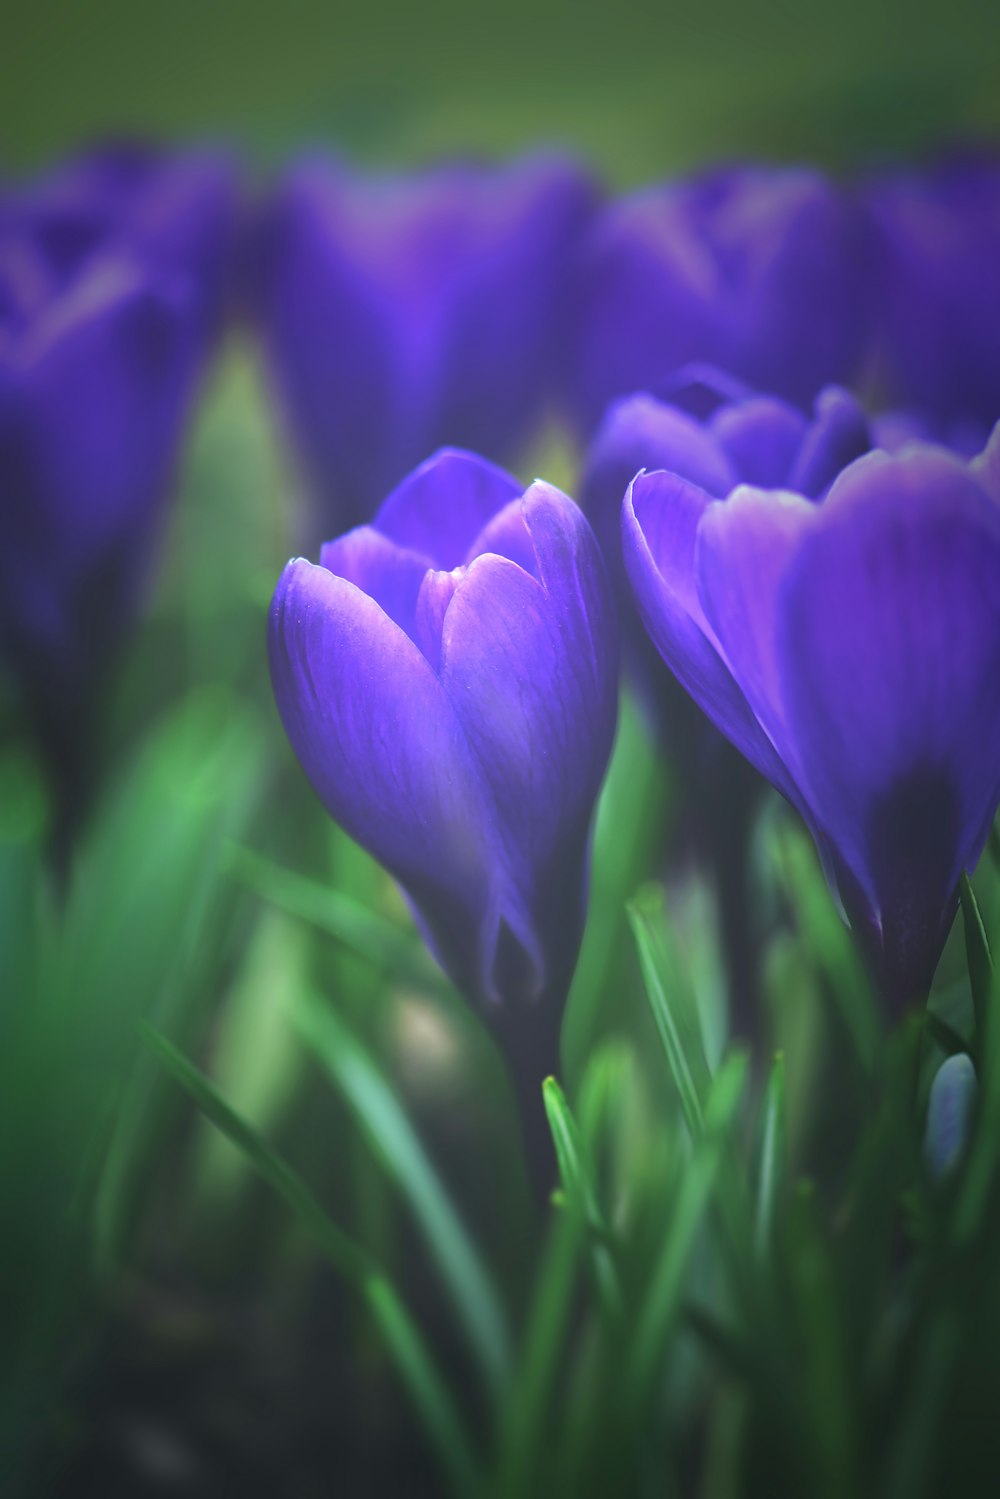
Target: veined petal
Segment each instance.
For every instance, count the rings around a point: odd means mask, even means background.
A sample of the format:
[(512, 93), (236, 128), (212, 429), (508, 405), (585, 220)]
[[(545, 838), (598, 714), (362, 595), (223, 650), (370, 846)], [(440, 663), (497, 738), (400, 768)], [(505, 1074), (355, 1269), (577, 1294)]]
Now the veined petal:
[(705, 617), (728, 667), (762, 729), (794, 778), (796, 766), (789, 762), (787, 737), (783, 732), (784, 713), (775, 653), (778, 600), (784, 574), (805, 530), (815, 521), (817, 510), (808, 500), (786, 491), (766, 491), (740, 486), (727, 500), (707, 510), (698, 529), (695, 562), (696, 586)]
[(442, 449), (424, 462), (396, 487), (380, 507), (374, 523), (379, 531), (399, 545), (430, 557), (435, 568), (449, 570), (463, 563), (480, 532), (507, 504), (521, 496), (522, 486), (505, 471), (477, 455), (457, 449)]
[(713, 502), (705, 492), (672, 474), (639, 474), (627, 490), (622, 519), (625, 564), (640, 613), (664, 661), (701, 708), (761, 773), (794, 801), (796, 794), (777, 752), (758, 721), (715, 636), (699, 597), (695, 568), (699, 531), (707, 515), (726, 508), (727, 502)]
[(776, 650), (787, 733), (800, 786), (868, 905), (887, 967), (903, 1001), (927, 988), (950, 917), (958, 876), (977, 860), (1000, 796), (1000, 510), (962, 464), (937, 449), (914, 447), (898, 459), (876, 454), (846, 470), (821, 510), (821, 523), (809, 528), (787, 571), (776, 629)]
[(523, 949), (525, 998), (560, 986), (575, 959), (582, 923), (585, 850), (591, 811), (613, 741), (617, 702), (617, 637), (610, 593), (596, 544), (581, 513), (563, 496), (538, 483), (524, 496), (524, 515), (538, 558), (540, 579), (505, 558), (486, 553), (472, 562), (459, 582), (444, 619), (440, 677), (478, 763), (492, 802), (497, 854), (506, 871), (501, 918)]
[(471, 760), (466, 735), (436, 674), (413, 641), (355, 585), (299, 558), (285, 568), (271, 607), (269, 637), (272, 682), (285, 731), (306, 774), (329, 813), (399, 879), (417, 905), (434, 944), (457, 982), (479, 994), (477, 948), (490, 900), (491, 848), (477, 766)]
[(372, 526), (361, 526), (322, 546), (320, 554), (320, 566), (354, 585), (378, 603), (385, 613), (411, 638), (415, 638), (415, 618), (418, 598), (426, 573), (432, 565), (429, 558), (394, 542)]

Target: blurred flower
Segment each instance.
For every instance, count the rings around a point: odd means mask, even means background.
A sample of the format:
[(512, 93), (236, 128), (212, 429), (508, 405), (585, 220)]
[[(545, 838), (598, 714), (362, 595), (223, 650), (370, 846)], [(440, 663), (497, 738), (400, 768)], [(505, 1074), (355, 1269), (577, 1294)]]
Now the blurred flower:
[(0, 203), (0, 649), (18, 682), (51, 767), (64, 820), (80, 812), (94, 695), (109, 671), (142, 591), (150, 550), (197, 376), (219, 314), (224, 257), (232, 206), (232, 173), (222, 158), (207, 154), (163, 159), (137, 148), (115, 148), (78, 158), (40, 182), (6, 193)]
[(798, 808), (813, 832), (827, 871), (890, 1002), (897, 1008), (925, 997), (954, 914), (959, 877), (978, 860), (1000, 797), (1000, 433), (982, 458), (968, 465), (940, 447), (914, 444), (894, 456), (875, 451), (849, 465), (819, 503), (794, 492), (741, 487), (722, 503), (691, 480), (663, 472), (641, 474), (631, 484), (622, 516), (625, 560), (641, 613), (662, 655), (687, 690), (752, 763)]
[(450, 164), (407, 178), (356, 177), (341, 162), (306, 159), (290, 170), (262, 216), (251, 275), (251, 301), (291, 434), (330, 534), (371, 517), (381, 497), (429, 452), (446, 443), (473, 448), (500, 462), (513, 458), (539, 427), (564, 331), (565, 266), (590, 206), (592, 189), (579, 167), (558, 158), (534, 157), (501, 168)]
[(884, 176), (870, 184), (865, 197), (874, 228), (880, 348), (879, 375), (889, 401), (920, 409), (944, 434), (951, 428), (957, 446), (968, 446), (970, 430), (981, 437), (1000, 417), (1000, 161), (985, 157), (955, 158), (930, 171), (912, 170)]
[(400, 880), (433, 952), (456, 984), (501, 1031), (540, 1024), (554, 1030), (576, 960), (583, 922), (589, 825), (614, 735), (617, 699), (617, 639), (609, 586), (593, 534), (574, 502), (539, 480), (524, 493), (513, 478), (472, 454), (443, 450), (416, 470), (386, 499), (373, 522), (323, 546), (319, 567), (299, 558), (288, 564), (277, 587), (269, 619), (272, 680), (284, 727), (306, 774), (331, 815)]
[(748, 166), (714, 170), (691, 180), (652, 187), (608, 207), (595, 221), (584, 243), (577, 274), (574, 307), (575, 327), (566, 374), (570, 410), (582, 431), (591, 432), (613, 398), (641, 390), (662, 396), (674, 371), (694, 360), (707, 361), (756, 386), (807, 407), (823, 384), (853, 379), (863, 350), (868, 292), (862, 217), (847, 197), (819, 172), (804, 168)]

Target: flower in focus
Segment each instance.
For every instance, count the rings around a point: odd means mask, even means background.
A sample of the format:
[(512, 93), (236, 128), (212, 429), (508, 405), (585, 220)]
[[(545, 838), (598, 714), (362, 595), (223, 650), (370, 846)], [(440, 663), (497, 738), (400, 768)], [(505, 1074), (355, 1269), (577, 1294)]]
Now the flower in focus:
[(907, 171), (883, 176), (870, 184), (865, 199), (873, 223), (879, 311), (879, 375), (889, 401), (916, 409), (958, 448), (967, 448), (975, 437), (981, 442), (1000, 416), (1000, 163), (987, 157), (955, 158), (930, 171)]
[[(583, 922), (589, 825), (614, 735), (617, 700), (617, 644), (613, 602), (600, 554), (589, 525), (573, 501), (539, 480), (525, 492), (513, 478), (472, 454), (444, 450), (418, 468), (387, 498), (373, 521), (323, 546), (318, 567), (300, 558), (288, 563), (276, 590), (270, 617), (270, 658), (275, 697), (292, 747), (328, 812), (401, 882), (434, 954), (456, 984), (503, 1034), (506, 1027), (556, 1026), (578, 951)], [(552, 1060), (539, 1055), (533, 1087)]]
[(382, 496), (428, 453), (445, 444), (475, 449), (498, 461), (510, 461), (538, 429), (564, 333), (565, 263), (591, 204), (592, 188), (578, 167), (557, 158), (533, 157), (500, 168), (448, 165), (406, 178), (362, 178), (333, 160), (304, 159), (289, 171), (262, 215), (251, 277), (251, 300), (271, 373), (298, 454), (329, 533), (370, 518)]
[(652, 187), (607, 207), (592, 225), (581, 252), (574, 296), (576, 330), (566, 376), (569, 407), (580, 430), (592, 432), (611, 400), (638, 390), (664, 395), (675, 370), (696, 360), (712, 363), (753, 386), (808, 408), (821, 386), (854, 378), (863, 349), (868, 296), (863, 219), (850, 200), (819, 172), (810, 169), (751, 166), (716, 170), (687, 181)]
[(971, 465), (929, 444), (913, 444), (893, 456), (875, 450), (846, 467), (819, 504), (799, 493), (742, 486), (722, 502), (692, 480), (664, 472), (640, 474), (630, 486), (623, 511), (624, 558), (642, 616), (661, 654), (692, 696), (757, 769), (785, 794), (809, 824), (832, 882), (889, 1001), (896, 1009), (925, 998), (955, 910), (958, 879), (978, 860), (1000, 797), (1000, 435)]
[(843, 468), (872, 447), (868, 423), (860, 407), (846, 391), (831, 386), (818, 396), (810, 416), (780, 398), (752, 393), (722, 372), (701, 365), (680, 370), (669, 385), (669, 400), (638, 393), (613, 403), (589, 446), (581, 490), (581, 502), (602, 547), (619, 599), (630, 667), (660, 735), (690, 771), (717, 757), (710, 742), (715, 736), (700, 714), (692, 715), (686, 698), (664, 667), (637, 615), (622, 556), (621, 508), (627, 486), (640, 470), (666, 470), (698, 485), (712, 498), (723, 499), (741, 484), (790, 489), (815, 500), (824, 493)]
[(172, 159), (129, 147), (82, 156), (40, 182), (7, 192), (0, 201), (0, 647), (18, 684), (50, 765), (63, 821), (73, 821), (85, 793), (88, 729), (94, 695), (106, 676), (138, 601), (186, 414), (218, 316), (233, 197), (231, 171), (222, 158), (207, 153)]

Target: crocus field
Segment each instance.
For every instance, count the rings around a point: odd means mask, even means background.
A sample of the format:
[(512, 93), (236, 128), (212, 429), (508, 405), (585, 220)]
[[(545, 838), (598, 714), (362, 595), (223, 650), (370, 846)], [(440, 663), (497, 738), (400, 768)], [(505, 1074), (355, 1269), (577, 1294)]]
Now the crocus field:
[(26, 9), (12, 35), (0, 163), (0, 1496), (4, 1499), (543, 1499), (927, 1499), (995, 1493), (1000, 1450), (1000, 109), (997, 23), (908, 12), (908, 47), (852, 0), (839, 20), (671, 15), (632, 39), (581, 9), (569, 44), (556, 0), (510, 15), (537, 43), (514, 63), (506, 32), (472, 43), (447, 3), (410, 23), (320, 12), (284, 43), (263, 13), (148, 11), (148, 31), (113, 0), (101, 25), (69, 21), (57, 69), (37, 83), (46, 40)]

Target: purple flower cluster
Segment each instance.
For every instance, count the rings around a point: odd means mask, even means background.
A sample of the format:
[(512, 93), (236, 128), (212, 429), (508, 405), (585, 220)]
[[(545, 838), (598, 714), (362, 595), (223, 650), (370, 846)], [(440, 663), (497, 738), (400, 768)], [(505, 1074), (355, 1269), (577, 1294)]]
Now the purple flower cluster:
[(14, 671), (64, 803), (81, 797), (89, 706), (137, 606), (186, 416), (221, 312), (232, 248), (234, 176), (228, 159), (206, 151), (171, 159), (141, 148), (117, 147), (84, 155), (36, 184), (0, 196), (0, 651)]
[[(291, 744), (326, 808), (398, 878), (433, 951), (456, 983), (492, 1017), (560, 1008), (582, 937), (590, 821), (616, 728), (618, 617), (646, 695), (679, 714), (676, 685), (807, 820), (837, 895), (893, 1005), (925, 996), (953, 913), (960, 874), (976, 862), (1000, 798), (1000, 447), (985, 442), (1000, 412), (1000, 168), (990, 159), (957, 159), (933, 172), (886, 173), (849, 188), (809, 168), (730, 167), (603, 204), (586, 172), (560, 157), (529, 157), (505, 167), (446, 166), (404, 179), (364, 177), (327, 158), (298, 161), (246, 216), (236, 257), (234, 172), (223, 157), (119, 150), (84, 157), (39, 184), (0, 197), (0, 641), (51, 755), (58, 759), (133, 611), (186, 414), (238, 261), (239, 295), (327, 541), (316, 564), (290, 562), (271, 607), (270, 650), (275, 693)], [(553, 412), (589, 441), (579, 491), (582, 507), (540, 480), (526, 488), (492, 463), (517, 463)]]

